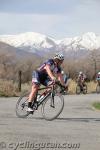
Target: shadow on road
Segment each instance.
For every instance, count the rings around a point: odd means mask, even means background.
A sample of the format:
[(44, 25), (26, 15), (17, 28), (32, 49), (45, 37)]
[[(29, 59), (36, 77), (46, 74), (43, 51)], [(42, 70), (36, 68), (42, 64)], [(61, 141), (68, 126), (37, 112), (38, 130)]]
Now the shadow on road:
[[(100, 122), (100, 118), (58, 118), (53, 121), (68, 121), (81, 122), (89, 122), (93, 121)], [(30, 119), (35, 119), (40, 120), (38, 119), (43, 120), (45, 120), (41, 117), (37, 118), (39, 117), (35, 117)]]
[(56, 120), (71, 121), (74, 121), (79, 122), (77, 121), (82, 122), (87, 122), (96, 121), (100, 122), (100, 118), (57, 118)]

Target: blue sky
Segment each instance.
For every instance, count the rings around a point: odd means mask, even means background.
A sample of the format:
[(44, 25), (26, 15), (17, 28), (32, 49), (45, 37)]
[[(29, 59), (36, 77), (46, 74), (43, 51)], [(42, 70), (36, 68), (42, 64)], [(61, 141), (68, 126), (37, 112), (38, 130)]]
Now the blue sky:
[(26, 32), (36, 32), (50, 36), (56, 39), (59, 39), (67, 37), (73, 37), (78, 35), (82, 35), (83, 33), (90, 32), (94, 32), (99, 35), (100, 35), (100, 0), (0, 0), (0, 34), (14, 34)]

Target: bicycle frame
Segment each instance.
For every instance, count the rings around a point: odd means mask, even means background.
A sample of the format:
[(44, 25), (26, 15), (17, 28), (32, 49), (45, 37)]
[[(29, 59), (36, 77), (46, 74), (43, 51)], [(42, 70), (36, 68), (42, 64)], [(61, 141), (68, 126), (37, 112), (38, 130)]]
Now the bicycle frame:
[[(44, 96), (43, 98), (41, 99), (41, 96), (38, 102), (36, 101), (39, 107), (43, 103), (43, 101), (45, 101), (45, 99), (51, 94), (51, 92), (48, 92), (49, 93)], [(41, 95), (42, 96), (42, 95)]]
[[(44, 95), (45, 92), (45, 96), (41, 99), (41, 96), (39, 100), (38, 102), (37, 100), (38, 92), (37, 92), (36, 96), (35, 101), (36, 102), (38, 107), (45, 101), (47, 97), (51, 95), (52, 97), (51, 105), (53, 108), (54, 104), (54, 100), (55, 86), (56, 84), (60, 86), (61, 88), (60, 94), (61, 93), (66, 89), (66, 88), (61, 85), (62, 84), (58, 82), (60, 81), (56, 81), (56, 82), (47, 87), (41, 88), (38, 89), (38, 91), (42, 90), (47, 89), (41, 94), (42, 95), (40, 96)], [(63, 89), (62, 90), (62, 88), (63, 88)], [(49, 89), (49, 90), (48, 91), (48, 89)], [(33, 104), (34, 106), (34, 103)]]
[[(40, 91), (46, 89), (41, 95), (39, 99), (39, 101), (37, 101), (38, 92), (37, 92), (34, 102), (36, 103), (37, 103), (38, 108), (45, 100), (49, 95), (50, 97), (50, 95), (52, 92), (52, 86), (55, 86), (53, 85), (51, 86), (46, 87), (42, 88), (39, 88), (38, 91)], [(44, 96), (41, 100), (42, 95), (44, 95)], [(33, 107), (34, 105), (34, 104), (33, 102)], [(45, 92), (45, 96), (44, 94)], [(49, 89), (49, 90), (48, 91), (48, 89)]]

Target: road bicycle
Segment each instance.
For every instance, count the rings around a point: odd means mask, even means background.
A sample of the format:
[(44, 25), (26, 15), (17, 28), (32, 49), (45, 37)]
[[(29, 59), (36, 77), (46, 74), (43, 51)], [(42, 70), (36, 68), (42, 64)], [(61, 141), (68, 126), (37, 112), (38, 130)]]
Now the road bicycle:
[(87, 85), (85, 83), (82, 87), (80, 84), (77, 84), (76, 89), (76, 94), (82, 94), (80, 93), (86, 94), (87, 92)]
[[(59, 116), (62, 111), (64, 107), (64, 97), (62, 95), (63, 92), (66, 88), (64, 86), (63, 87), (59, 81), (57, 81), (51, 85), (47, 87), (41, 88), (38, 90), (38, 93), (37, 93), (35, 98), (32, 104), (33, 111), (33, 115), (35, 111), (41, 106), (41, 111), (42, 115), (45, 120), (49, 120), (50, 121), (55, 119)], [(28, 105), (28, 103), (29, 93), (27, 93), (23, 95), (18, 99), (16, 106), (16, 115), (21, 118), (25, 118), (30, 115), (30, 112), (27, 111)], [(56, 86), (59, 86), (61, 89), (61, 91), (59, 92), (56, 91)], [(39, 92), (40, 91), (42, 90), (46, 90), (41, 94)]]

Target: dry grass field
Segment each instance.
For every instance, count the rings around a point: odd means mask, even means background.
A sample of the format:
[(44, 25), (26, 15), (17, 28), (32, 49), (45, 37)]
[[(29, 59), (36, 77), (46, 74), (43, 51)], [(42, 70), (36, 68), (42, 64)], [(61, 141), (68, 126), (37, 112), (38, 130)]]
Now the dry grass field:
[[(1, 80), (0, 81), (0, 96), (10, 96), (8, 97), (13, 96), (18, 96), (22, 93), (24, 93), (31, 90), (31, 82), (23, 84), (22, 83), (21, 90), (22, 88), (21, 92), (18, 92), (18, 87), (17, 83), (13, 83), (13, 81)], [(95, 93), (96, 91), (96, 87), (97, 83), (92, 81), (87, 83), (86, 82), (88, 90), (87, 93)], [(76, 82), (72, 80), (71, 79), (69, 86), (68, 94), (75, 94), (76, 92)]]

